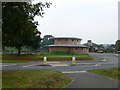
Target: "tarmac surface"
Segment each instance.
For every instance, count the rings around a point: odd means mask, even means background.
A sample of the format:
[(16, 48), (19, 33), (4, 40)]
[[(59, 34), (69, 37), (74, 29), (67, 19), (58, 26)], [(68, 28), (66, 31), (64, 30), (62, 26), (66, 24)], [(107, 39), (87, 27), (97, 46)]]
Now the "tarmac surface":
[(46, 63), (49, 65), (45, 65), (43, 62), (39, 61), (33, 61), (26, 63), (4, 63), (0, 64), (0, 69), (3, 70), (10, 70), (27, 69), (50, 69), (63, 72), (64, 73), (74, 79), (73, 80), (68, 86), (64, 87), (67, 88), (118, 88), (118, 81), (111, 78), (99, 75), (94, 74), (89, 72), (84, 71), (86, 70), (99, 69), (109, 68), (118, 67), (119, 61), (119, 55), (113, 54), (104, 54), (90, 53), (91, 56), (93, 56), (94, 60), (89, 60), (77, 61), (76, 65), (70, 66), (72, 65), (71, 61), (56, 61), (58, 62), (54, 61), (53, 63), (53, 61)]
[(99, 75), (88, 72), (82, 72), (78, 73), (64, 73), (69, 76), (74, 80), (69, 84), (69, 85), (64, 88), (118, 88), (118, 80), (115, 80), (111, 78)]
[(71, 61), (55, 61), (57, 62), (53, 61), (55, 62), (51, 61), (51, 62), (49, 61), (46, 66), (42, 61), (33, 61), (26, 63), (1, 63), (0, 65), (0, 69), (3, 70), (10, 70), (25, 69), (50, 69), (60, 71), (81, 71), (85, 70), (100, 69), (107, 68), (118, 67), (118, 56), (113, 55), (109, 54), (102, 54), (90, 53), (90, 55), (94, 57), (94, 60), (89, 60), (77, 61), (76, 65), (73, 65)]

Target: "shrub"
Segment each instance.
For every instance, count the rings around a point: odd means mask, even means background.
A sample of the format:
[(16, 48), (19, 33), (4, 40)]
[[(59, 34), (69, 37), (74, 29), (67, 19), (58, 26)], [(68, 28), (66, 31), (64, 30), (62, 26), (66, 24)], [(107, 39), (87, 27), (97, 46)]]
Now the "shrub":
[(69, 50), (66, 51), (62, 50), (57, 50), (51, 53), (51, 54), (64, 55), (74, 55), (75, 53)]

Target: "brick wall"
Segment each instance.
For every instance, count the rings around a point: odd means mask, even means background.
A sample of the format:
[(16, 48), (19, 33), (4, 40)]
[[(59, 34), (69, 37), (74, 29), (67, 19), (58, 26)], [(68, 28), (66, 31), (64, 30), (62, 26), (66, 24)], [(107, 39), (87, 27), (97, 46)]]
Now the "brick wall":
[(74, 53), (81, 54), (87, 54), (88, 53), (88, 49), (87, 48), (79, 47), (50, 47), (49, 50), (49, 52), (52, 52), (58, 50), (64, 50), (65, 51), (70, 50), (74, 52)]
[(81, 42), (81, 40), (77, 39), (55, 39), (55, 44), (66, 44), (79, 45)]

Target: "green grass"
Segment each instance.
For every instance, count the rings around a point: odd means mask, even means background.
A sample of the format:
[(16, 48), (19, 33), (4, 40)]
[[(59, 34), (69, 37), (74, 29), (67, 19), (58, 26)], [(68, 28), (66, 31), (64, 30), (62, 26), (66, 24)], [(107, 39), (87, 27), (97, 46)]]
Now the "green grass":
[(48, 61), (71, 61), (72, 57), (76, 57), (76, 60), (79, 60), (77, 61), (82, 60), (90, 60), (94, 59), (90, 56), (86, 54), (71, 54), (73, 55), (65, 54), (59, 54), (61, 55), (50, 53), (43, 53), (39, 54), (35, 54), (31, 55), (26, 54), (19, 56), (16, 54), (3, 54), (2, 57), (2, 62), (4, 63), (8, 63), (6, 62), (10, 63), (14, 63), (12, 62), (19, 63), (31, 61), (43, 61), (43, 58), (46, 57), (47, 57)]
[(119, 72), (120, 68), (109, 68), (107, 69), (98, 69), (92, 70), (88, 70), (86, 71), (90, 72), (101, 75), (109, 77), (120, 80), (120, 70)]
[(2, 86), (4, 88), (62, 88), (66, 86), (66, 85), (72, 81), (72, 79), (64, 74), (58, 71), (48, 70), (3, 70), (2, 73), (2, 81), (3, 79)]
[(60, 60), (61, 61), (65, 61), (65, 60), (69, 61), (73, 58), (71, 57), (76, 57), (76, 60), (92, 60), (93, 58), (87, 54), (70, 54), (62, 53), (64, 54), (59, 53), (61, 54), (51, 53), (44, 53), (40, 55), (39, 58), (43, 59), (43, 57), (47, 57), (49, 61), (50, 60), (54, 60), (59, 61)]
[(3, 53), (1, 62), (4, 63), (22, 63), (31, 61), (38, 60), (37, 56), (36, 58), (37, 55), (30, 55), (26, 54), (19, 56), (16, 54), (4, 54)]
[(0, 60), (0, 63), (23, 63), (30, 62), (25, 60), (20, 61), (22, 60)]

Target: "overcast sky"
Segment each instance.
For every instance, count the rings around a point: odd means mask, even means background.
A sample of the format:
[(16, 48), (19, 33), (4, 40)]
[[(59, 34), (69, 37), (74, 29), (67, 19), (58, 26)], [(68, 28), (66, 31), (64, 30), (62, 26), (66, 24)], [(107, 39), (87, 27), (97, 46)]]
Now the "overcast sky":
[[(39, 17), (36, 17), (35, 20), (39, 22), (38, 30), (40, 30), (42, 34), (41, 36), (43, 37), (45, 35), (52, 35), (56, 37), (75, 37), (80, 38), (82, 39), (82, 43), (86, 43), (88, 41), (86, 40), (91, 40), (95, 43), (100, 44), (114, 44), (115, 42), (118, 38), (118, 1), (120, 0), (41, 0), (43, 3), (43, 1), (47, 1), (52, 3), (51, 7), (49, 9), (45, 9), (45, 14), (43, 18)], [(39, 2), (39, 0), (34, 0), (33, 3), (35, 3)]]

